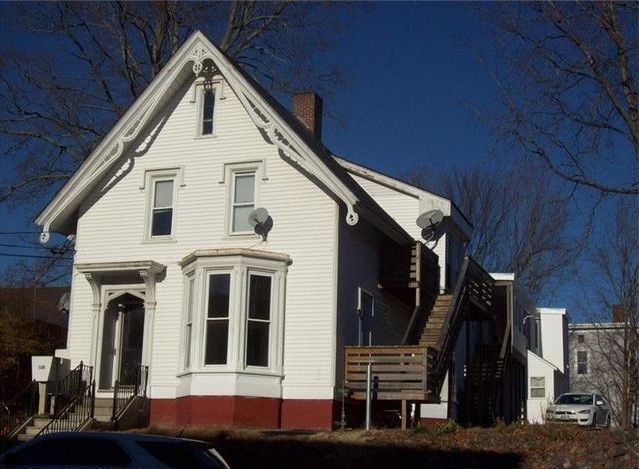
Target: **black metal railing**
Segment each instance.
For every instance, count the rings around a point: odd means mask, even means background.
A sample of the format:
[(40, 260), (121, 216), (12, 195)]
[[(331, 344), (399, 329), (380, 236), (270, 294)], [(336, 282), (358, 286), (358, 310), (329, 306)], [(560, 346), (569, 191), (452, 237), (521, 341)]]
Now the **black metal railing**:
[(32, 381), (12, 399), (6, 404), (0, 402), (0, 445), (3, 447), (13, 432), (29, 418), (35, 415), (38, 409), (39, 395), (39, 387), (37, 381)]
[(93, 379), (93, 368), (85, 365), (82, 362), (62, 380), (58, 383), (54, 406), (55, 412), (53, 418), (39, 433), (39, 435), (64, 431), (75, 431), (84, 425), (87, 421), (93, 417), (95, 392), (95, 383)]
[(146, 397), (148, 380), (148, 366), (140, 365), (136, 365), (123, 375), (121, 380), (116, 380), (114, 387), (113, 404), (113, 408), (111, 421), (116, 422), (126, 408), (129, 402), (136, 396), (142, 396)]

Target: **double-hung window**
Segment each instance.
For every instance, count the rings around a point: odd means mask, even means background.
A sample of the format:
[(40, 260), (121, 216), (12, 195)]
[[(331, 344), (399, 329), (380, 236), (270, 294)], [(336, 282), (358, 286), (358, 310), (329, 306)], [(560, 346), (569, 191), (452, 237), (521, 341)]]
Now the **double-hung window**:
[(153, 188), (153, 203), (151, 219), (151, 237), (160, 236), (169, 236), (172, 234), (173, 214), (173, 203), (174, 179), (160, 179), (154, 181)]
[(230, 223), (231, 227), (231, 233), (238, 234), (253, 233), (252, 228), (248, 220), (248, 216), (255, 207), (255, 193), (256, 171), (237, 171), (232, 173), (232, 184), (231, 217)]
[(545, 377), (530, 377), (530, 398), (545, 398)]
[(271, 311), (272, 276), (251, 273), (249, 276), (249, 282), (247, 304), (247, 323), (246, 346), (246, 366), (254, 366), (269, 367), (269, 354)]
[(578, 351), (577, 354), (577, 374), (587, 374), (588, 372), (588, 366), (587, 351)]
[(140, 188), (146, 191), (146, 215), (144, 227), (144, 238), (148, 241), (174, 241), (176, 232), (176, 213), (179, 189), (184, 186), (181, 167), (147, 170)]
[(231, 283), (231, 275), (228, 273), (213, 273), (208, 276), (208, 292), (204, 365), (223, 365), (227, 364), (228, 351), (229, 326), (229, 303)]

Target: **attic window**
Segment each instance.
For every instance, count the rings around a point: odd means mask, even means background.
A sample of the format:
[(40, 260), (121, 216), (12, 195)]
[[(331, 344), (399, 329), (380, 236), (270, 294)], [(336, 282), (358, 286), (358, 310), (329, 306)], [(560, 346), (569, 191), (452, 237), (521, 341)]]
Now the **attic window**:
[(213, 135), (213, 121), (215, 102), (215, 91), (212, 84), (206, 83), (202, 88), (202, 97), (201, 120), (200, 135)]

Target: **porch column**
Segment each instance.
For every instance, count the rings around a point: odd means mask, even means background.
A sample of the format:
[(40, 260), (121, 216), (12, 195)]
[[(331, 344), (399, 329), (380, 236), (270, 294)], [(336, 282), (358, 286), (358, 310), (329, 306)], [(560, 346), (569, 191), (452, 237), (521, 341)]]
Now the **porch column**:
[(89, 361), (89, 365), (95, 367), (97, 362), (97, 358), (99, 343), (99, 320), (102, 306), (101, 297), (101, 285), (97, 278), (87, 271), (84, 274), (91, 287), (93, 297), (92, 308), (91, 345)]
[(140, 276), (144, 282), (145, 286), (145, 307), (144, 330), (143, 334), (144, 340), (143, 344), (142, 365), (148, 366), (150, 371), (153, 343), (154, 321), (155, 311), (157, 303), (156, 300), (156, 283), (157, 277), (161, 272), (148, 269), (138, 271)]

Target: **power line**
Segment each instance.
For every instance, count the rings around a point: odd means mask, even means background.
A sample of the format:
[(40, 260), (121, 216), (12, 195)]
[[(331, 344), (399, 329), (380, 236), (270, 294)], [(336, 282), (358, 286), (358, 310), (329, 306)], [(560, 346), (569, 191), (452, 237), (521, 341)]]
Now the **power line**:
[(46, 256), (32, 255), (22, 254), (0, 253), (0, 256), (11, 257), (37, 258), (44, 259), (60, 259), (71, 260), (74, 259), (69, 257), (51, 256)]
[(30, 245), (32, 246), (26, 245), (12, 244), (0, 243), (0, 246), (5, 247), (9, 247), (25, 249), (44, 249), (49, 250), (50, 248), (45, 246), (37, 245)]
[(6, 235), (7, 234), (39, 234), (42, 232), (36, 231), (0, 231), (0, 234)]

